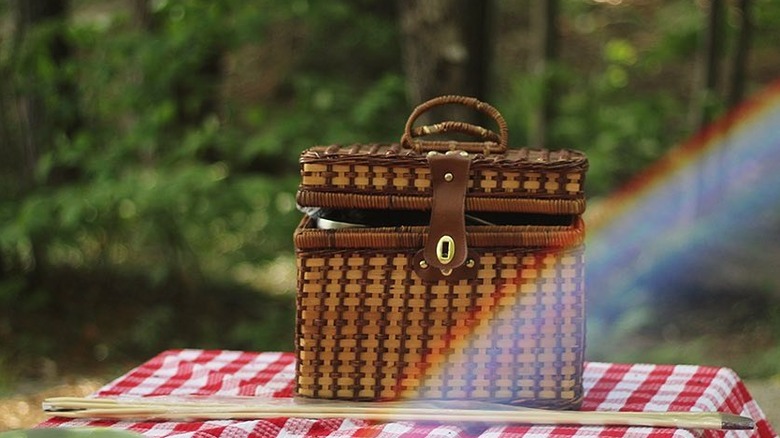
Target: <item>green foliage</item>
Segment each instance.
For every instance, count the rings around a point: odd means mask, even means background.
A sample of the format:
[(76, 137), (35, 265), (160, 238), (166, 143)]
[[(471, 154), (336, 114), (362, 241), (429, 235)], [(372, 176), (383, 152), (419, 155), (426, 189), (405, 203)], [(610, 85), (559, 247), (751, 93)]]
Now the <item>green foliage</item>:
[[(660, 156), (681, 137), (683, 130), (680, 118), (682, 104), (667, 92), (657, 92), (640, 95), (626, 92), (632, 76), (637, 53), (625, 40), (614, 40), (605, 47), (603, 70), (584, 75), (578, 74), (569, 67), (558, 65), (553, 68), (553, 80), (568, 85), (556, 101), (557, 113), (551, 128), (550, 146), (583, 150), (588, 154), (591, 165), (588, 176), (588, 191), (591, 196), (602, 196), (625, 182)], [(506, 113), (514, 137), (527, 135), (527, 127), (522, 121), (529, 120), (531, 111), (539, 101), (543, 84), (541, 80), (518, 75), (513, 83), (511, 92), (499, 105)]]
[[(287, 260), (292, 271), (292, 233), (300, 215), (295, 208), (298, 153), (319, 142), (393, 141), (400, 133), (406, 109), (397, 51), (391, 9), (368, 2), (190, 1), (152, 1), (149, 21), (140, 22), (127, 11), (115, 10), (108, 20), (52, 21), (33, 26), (16, 47), (8, 41), (0, 47), (0, 68), (14, 80), (3, 86), (2, 134), (15, 162), (34, 152), (36, 166), (29, 175), (7, 161), (2, 168), (0, 210), (0, 344), (9, 345), (0, 356), (10, 360), (71, 354), (68, 347), (28, 323), (42, 317), (71, 334), (71, 342), (102, 351), (85, 357), (130, 354), (149, 355), (164, 348), (192, 346), (291, 350), (293, 314), (291, 296), (264, 295), (271, 291), (247, 292), (245, 284), (257, 284), (246, 273), (257, 274), (267, 264)], [(240, 71), (231, 66), (252, 56), (279, 64), (277, 75), (266, 76), (266, 64), (255, 71)], [(10, 95), (41, 106), (41, 118), (30, 122), (14, 111)], [(17, 125), (40, 130), (34, 150), (25, 150), (26, 129), (4, 128)], [(277, 38), (286, 39), (293, 50), (276, 53)], [(121, 327), (92, 312), (110, 310)], [(68, 56), (58, 56), (57, 44), (65, 43)], [(353, 66), (353, 75), (343, 75), (346, 65)], [(370, 62), (355, 62), (355, 52)], [(248, 100), (244, 93), (260, 93)]]
[[(688, 111), (688, 96), (681, 95), (679, 84), (671, 86), (670, 79), (690, 78), (695, 69), (691, 62), (700, 46), (703, 17), (696, 5), (688, 2), (671, 2), (650, 8), (611, 7), (589, 3), (564, 2), (563, 26), (572, 32), (561, 41), (561, 58), (576, 56), (567, 60), (559, 60), (548, 66), (544, 77), (534, 73), (520, 72), (507, 73), (508, 81), (505, 91), (499, 95), (497, 104), (507, 118), (514, 142), (519, 145), (528, 135), (533, 112), (541, 103), (545, 93), (554, 92), (554, 115), (549, 132), (548, 146), (583, 150), (588, 154), (591, 165), (588, 175), (588, 192), (591, 197), (603, 196), (623, 184), (688, 135), (685, 116)], [(577, 54), (567, 53), (567, 44), (575, 45)], [(646, 27), (653, 30), (652, 35), (643, 34)], [(685, 75), (679, 74), (679, 69), (685, 69)]]
[(752, 17), (754, 21), (756, 29), (756, 36), (755, 41), (757, 48), (776, 48), (773, 36), (775, 35), (777, 23), (780, 21), (780, 3), (770, 0), (758, 0), (753, 10)]
[[(10, 4), (0, 3), (0, 107), (0, 299), (0, 366), (40, 356), (98, 359), (147, 356), (165, 348), (189, 346), (291, 350), (293, 315), (291, 284), (277, 268), (294, 269), (291, 235), (300, 215), (295, 208), (298, 153), (315, 144), (397, 141), (408, 114), (395, 3), (364, 0), (329, 2), (306, 0), (150, 0), (148, 17), (134, 17), (127, 3), (116, 2), (106, 14), (102, 1), (74, 1), (79, 13), (39, 23), (14, 36)], [(521, 145), (528, 136), (530, 116), (552, 84), (556, 86), (556, 115), (550, 131), (550, 146), (586, 150), (591, 160), (587, 191), (597, 197), (614, 190), (690, 133), (684, 128), (694, 59), (699, 49), (704, 16), (695, 2), (676, 1), (655, 5), (610, 6), (595, 2), (562, 3), (563, 44), (575, 43), (542, 78), (522, 63), (528, 47), (516, 25), (527, 11), (518, 5), (503, 5), (507, 15), (496, 21), (497, 52), (492, 66), (497, 74), (490, 99), (509, 122), (512, 145)], [(777, 1), (761, 0), (755, 4), (756, 49), (768, 51), (780, 12)], [(637, 331), (652, 317), (641, 310), (624, 317), (620, 332)], [(73, 341), (68, 344), (51, 335), (52, 326)]]

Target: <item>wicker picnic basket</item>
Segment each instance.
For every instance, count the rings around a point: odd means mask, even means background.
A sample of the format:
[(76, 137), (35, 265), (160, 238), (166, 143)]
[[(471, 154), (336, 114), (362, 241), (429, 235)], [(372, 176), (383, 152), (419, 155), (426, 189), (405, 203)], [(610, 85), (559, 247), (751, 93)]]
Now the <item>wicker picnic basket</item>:
[[(316, 146), (301, 153), (301, 180), (296, 202), (307, 213), (294, 234), (298, 268), (296, 339), (296, 394), (303, 397), (350, 400), (455, 399), (498, 402), (549, 408), (577, 408), (581, 400), (584, 347), (583, 224), (580, 216), (585, 207), (583, 185), (588, 163), (583, 153), (571, 150), (508, 149), (507, 123), (494, 107), (467, 96), (440, 96), (417, 107), (409, 118), (400, 143)], [(498, 124), (498, 132), (464, 122), (450, 121), (414, 128), (418, 117), (435, 106), (448, 104), (464, 105), (487, 115)], [(431, 135), (478, 137), (474, 141), (431, 140)]]

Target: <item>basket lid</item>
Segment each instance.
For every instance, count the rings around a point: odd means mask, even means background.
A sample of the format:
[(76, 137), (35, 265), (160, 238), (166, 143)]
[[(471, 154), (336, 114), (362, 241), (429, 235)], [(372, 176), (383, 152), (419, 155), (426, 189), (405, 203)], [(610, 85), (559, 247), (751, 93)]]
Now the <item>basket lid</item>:
[[(297, 204), (308, 207), (375, 209), (430, 210), (432, 197), (430, 170), (425, 154), (404, 148), (397, 144), (390, 144), (317, 146), (304, 151), (300, 158), (301, 180), (297, 195)], [(500, 154), (473, 154), (465, 202), (466, 211), (520, 212), (552, 214), (580, 214), (585, 210), (584, 182), (588, 164), (587, 158), (582, 152), (571, 150), (522, 149), (510, 149)]]
[[(303, 152), (300, 158), (301, 181), (297, 195), (298, 205), (307, 207), (366, 209), (430, 210), (432, 201), (431, 173), (427, 154), (457, 151), (471, 160), (465, 199), (465, 211), (520, 212), (550, 214), (581, 214), (585, 208), (584, 183), (588, 162), (584, 153), (567, 149), (556, 150), (525, 148), (508, 148), (508, 135), (505, 121), (495, 108), (476, 99), (460, 96), (442, 96), (419, 105), (409, 117), (400, 142), (392, 144), (366, 144), (315, 146)], [(436, 106), (447, 104), (466, 105), (491, 117), (498, 126), (498, 133), (469, 123), (448, 121), (415, 128), (414, 123), (421, 114)], [(479, 138), (478, 142), (427, 140), (423, 137), (456, 132)]]

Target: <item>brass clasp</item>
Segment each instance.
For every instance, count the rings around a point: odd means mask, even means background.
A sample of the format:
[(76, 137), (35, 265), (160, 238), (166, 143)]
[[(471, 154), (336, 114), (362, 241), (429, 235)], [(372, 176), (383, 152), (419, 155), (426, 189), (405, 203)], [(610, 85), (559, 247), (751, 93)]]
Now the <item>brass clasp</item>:
[(450, 263), (454, 257), (455, 253), (455, 242), (453, 238), (449, 235), (444, 235), (437, 241), (436, 251), (436, 255), (439, 262), (446, 265)]

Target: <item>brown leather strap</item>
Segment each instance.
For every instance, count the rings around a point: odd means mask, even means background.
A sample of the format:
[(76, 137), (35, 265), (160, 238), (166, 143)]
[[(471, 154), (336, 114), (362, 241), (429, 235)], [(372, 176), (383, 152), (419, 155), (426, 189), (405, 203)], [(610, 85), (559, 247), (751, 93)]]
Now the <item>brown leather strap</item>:
[(467, 154), (457, 151), (445, 154), (435, 153), (428, 153), (428, 161), (431, 169), (432, 197), (431, 217), (429, 231), (423, 251), (424, 259), (430, 267), (442, 270), (459, 268), (466, 261), (468, 249), (466, 241), (465, 220), (465, 198), (469, 177), (469, 172), (471, 160)]

